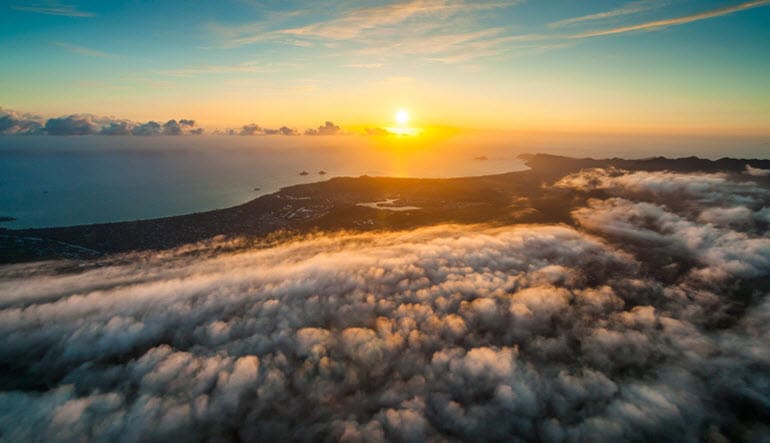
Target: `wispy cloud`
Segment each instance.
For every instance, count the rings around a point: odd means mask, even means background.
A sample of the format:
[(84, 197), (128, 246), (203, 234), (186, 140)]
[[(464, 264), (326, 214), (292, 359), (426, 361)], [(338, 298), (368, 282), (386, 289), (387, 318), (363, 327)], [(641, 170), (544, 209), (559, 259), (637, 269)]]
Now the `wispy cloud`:
[(27, 6), (11, 5), (10, 8), (15, 10), (34, 13), (72, 17), (93, 17), (96, 15), (89, 12), (79, 11), (76, 7), (68, 5), (52, 6)]
[(426, 35), (421, 38), (410, 38), (394, 39), (374, 38), (366, 40), (366, 47), (358, 52), (362, 54), (382, 54), (393, 53), (415, 55), (453, 55), (461, 52), (469, 56), (478, 55), (478, 51), (482, 51), (505, 42), (508, 38), (500, 38), (499, 34), (503, 32), (503, 28), (491, 28), (478, 31), (468, 32), (458, 32), (442, 34)]
[[(280, 43), (294, 46), (335, 47), (335, 55), (342, 53), (375, 61), (354, 63), (343, 66), (350, 68), (373, 69), (402, 56), (416, 57), (426, 62), (451, 63), (467, 63), (477, 59), (535, 53), (572, 46), (576, 40), (646, 30), (656, 30), (721, 16), (748, 9), (770, 4), (770, 0), (754, 0), (679, 17), (665, 18), (628, 25), (612, 27), (612, 23), (651, 11), (660, 12), (671, 4), (671, 0), (639, 0), (629, 2), (615, 9), (568, 18), (545, 25), (539, 30), (533, 29), (531, 33), (516, 34), (510, 26), (489, 27), (484, 15), (496, 14), (502, 9), (517, 5), (521, 1), (497, 2), (472, 2), (464, 0), (412, 0), (402, 3), (342, 10), (331, 17), (319, 11), (303, 14), (299, 25), (296, 11), (236, 27), (211, 24), (210, 29), (218, 35), (223, 46), (231, 48), (256, 43)], [(225, 69), (205, 69), (206, 72), (249, 72), (251, 68), (236, 67)], [(558, 31), (560, 28), (584, 25), (581, 31)], [(636, 17), (637, 22), (645, 19)], [(184, 74), (193, 73), (188, 69)]]
[(138, 85), (144, 88), (163, 89), (171, 88), (176, 85), (173, 81), (165, 80), (160, 80), (153, 78), (133, 76), (128, 76), (120, 78), (120, 83), (123, 84), (129, 83)]
[(607, 11), (566, 19), (555, 22), (549, 24), (549, 27), (554, 28), (563, 27), (583, 23), (610, 19), (623, 16), (636, 14), (661, 7), (668, 2), (657, 0), (641, 0), (628, 3), (621, 7)]
[(389, 5), (385, 6), (362, 8), (351, 11), (338, 18), (297, 28), (281, 30), (282, 33), (303, 36), (314, 36), (326, 39), (341, 40), (358, 37), (368, 31), (399, 24), (416, 17), (429, 15), (433, 18), (442, 15), (446, 16), (460, 13), (467, 14), (476, 11), (502, 8), (511, 6), (519, 2), (481, 3), (469, 3), (461, 1), (432, 1), (416, 0), (406, 3)]
[(62, 48), (74, 53), (85, 56), (102, 58), (109, 57), (113, 57), (113, 55), (103, 52), (84, 47), (62, 42), (54, 42), (55, 45)]
[(169, 76), (184, 77), (189, 77), (202, 74), (215, 74), (238, 73), (261, 73), (267, 70), (263, 67), (258, 65), (254, 62), (248, 62), (244, 63), (231, 65), (203, 65), (187, 68), (176, 69), (161, 71), (161, 73)]
[(344, 65), (344, 67), (360, 69), (377, 69), (382, 67), (384, 65), (381, 63), (354, 63), (350, 64)]
[(236, 28), (214, 25), (209, 27), (224, 38), (224, 47), (234, 47), (269, 41), (282, 41), (296, 46), (309, 41), (322, 41), (333, 42), (352, 40), (364, 45), (384, 46), (386, 41), (389, 46), (400, 43), (404, 36), (404, 25), (409, 25), (408, 33), (410, 41), (419, 41), (429, 37), (430, 33), (447, 34), (439, 37), (450, 38), (454, 35), (466, 34), (468, 30), (458, 26), (458, 21), (463, 21), (476, 12), (510, 7), (516, 5), (519, 1), (484, 3), (475, 3), (458, 0), (451, 1), (439, 0), (414, 0), (409, 2), (373, 7), (362, 7), (343, 12), (337, 16), (326, 20), (319, 20), (300, 26), (274, 26), (273, 23), (283, 23), (282, 17), (273, 16), (268, 20), (244, 25)]
[(732, 6), (714, 9), (707, 11), (675, 18), (662, 19), (633, 25), (598, 30), (575, 34), (568, 37), (574, 39), (620, 34), (634, 31), (653, 30), (690, 23), (698, 21), (722, 16), (745, 10), (770, 4), (770, 0), (755, 0)]

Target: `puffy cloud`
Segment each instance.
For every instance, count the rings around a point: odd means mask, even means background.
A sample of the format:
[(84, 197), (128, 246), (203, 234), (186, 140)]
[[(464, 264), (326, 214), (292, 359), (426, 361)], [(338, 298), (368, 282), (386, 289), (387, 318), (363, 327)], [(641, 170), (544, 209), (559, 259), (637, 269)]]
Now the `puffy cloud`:
[(172, 136), (185, 135), (199, 135), (203, 133), (203, 128), (195, 128), (195, 120), (190, 120), (182, 119), (178, 121), (173, 119), (162, 124), (152, 121), (142, 124), (137, 124), (131, 125), (132, 127), (130, 133), (134, 135), (146, 136), (151, 135), (168, 135)]
[(770, 170), (760, 168), (756, 168), (751, 166), (747, 164), (745, 173), (751, 176), (759, 177), (763, 177), (770, 176)]
[(198, 135), (203, 133), (203, 128), (195, 127), (195, 121), (187, 119), (171, 120), (162, 125), (153, 121), (138, 123), (127, 120), (120, 120), (109, 117), (100, 117), (88, 114), (77, 114), (45, 120), (41, 117), (31, 114), (22, 114), (0, 108), (0, 134), (9, 135), (90, 135), (94, 134), (105, 135)]
[[(767, 230), (767, 216), (770, 203), (770, 189), (754, 181), (746, 181), (745, 175), (721, 173), (702, 173), (684, 174), (664, 171), (654, 172), (640, 171), (630, 172), (614, 169), (592, 169), (569, 175), (556, 182), (555, 186), (579, 191), (598, 198), (614, 197), (620, 200), (605, 200), (603, 205), (613, 205), (618, 209), (610, 217), (617, 221), (624, 218), (621, 200), (633, 202), (632, 212), (638, 217), (653, 220), (665, 217), (670, 219), (669, 228), (673, 224), (699, 221), (719, 225), (741, 223), (742, 229), (757, 233)], [(649, 229), (636, 230), (634, 221), (629, 227), (634, 235), (648, 233)]]
[(162, 125), (162, 131), (163, 135), (181, 135), (182, 131), (182, 127), (177, 121), (172, 119), (168, 121)]
[(114, 121), (103, 127), (100, 131), (100, 135), (131, 135), (134, 128), (131, 122), (125, 121)]
[(253, 124), (248, 124), (250, 125), (245, 125), (239, 130), (238, 135), (246, 136), (251, 135), (259, 135), (263, 134), (263, 130), (259, 125)]
[(731, 207), (716, 207), (707, 209), (701, 212), (698, 220), (704, 222), (711, 223), (718, 226), (729, 227), (744, 230), (755, 228), (758, 230), (764, 229), (770, 221), (770, 208), (764, 207), (758, 210), (754, 211), (744, 206), (733, 206)]
[(393, 134), (386, 129), (378, 127), (374, 127), (376, 128), (366, 128), (364, 132), (365, 132), (366, 135), (373, 136), (382, 136), (391, 135)]
[[(577, 227), (543, 225), (498, 227), (442, 225), (405, 232), (316, 234), (274, 245), (235, 241), (224, 253), (219, 240), (167, 251), (119, 256), (73, 267), (70, 262), (51, 262), (0, 267), (0, 361), (8, 370), (0, 379), (0, 434), (11, 441), (64, 440), (158, 441), (173, 438), (190, 439), (395, 441), (464, 440), (580, 441), (593, 439), (686, 441), (713, 440), (759, 440), (769, 432), (770, 336), (770, 241), (757, 218), (768, 199), (761, 186), (733, 178), (671, 173), (613, 181), (626, 173), (590, 171), (591, 179), (608, 184), (601, 195), (583, 180), (570, 189), (593, 197), (573, 212)], [(669, 201), (672, 194), (689, 204), (670, 206), (652, 198)], [(653, 185), (654, 178), (678, 184), (672, 187)], [(707, 186), (684, 183), (688, 177)]]
[(293, 136), (301, 134), (297, 130), (284, 126), (277, 129), (264, 128), (259, 125), (253, 123), (251, 124), (245, 125), (238, 129), (229, 129), (219, 132), (219, 134), (224, 135), (256, 136), (259, 135), (274, 135)]
[(131, 134), (134, 135), (148, 136), (149, 135), (160, 135), (162, 131), (162, 128), (160, 124), (154, 121), (149, 121), (149, 122), (142, 124), (137, 125), (131, 130)]
[(667, 203), (669, 198), (692, 200), (705, 204), (722, 203), (729, 199), (744, 203), (752, 202), (755, 196), (766, 197), (769, 191), (751, 182), (732, 180), (728, 173), (702, 173), (684, 174), (664, 171), (660, 172), (637, 171), (631, 172), (615, 169), (607, 169), (596, 168), (565, 176), (555, 184), (556, 187), (576, 189), (583, 191), (601, 190), (617, 196), (632, 196), (638, 199), (647, 199), (659, 202), (663, 201)]
[(49, 135), (89, 135), (97, 132), (97, 128), (92, 119), (87, 116), (72, 115), (67, 117), (57, 118), (52, 118), (47, 121), (44, 127), (45, 132)]
[(0, 108), (0, 134), (19, 135), (34, 135), (42, 133), (45, 122), (42, 117), (31, 114), (20, 113)]
[[(763, 275), (770, 264), (770, 238), (754, 235), (749, 232), (737, 232), (727, 227), (687, 219), (660, 206), (647, 203), (632, 202), (618, 197), (605, 200), (591, 200), (588, 207), (576, 210), (573, 214), (578, 222), (586, 229), (629, 243), (628, 248), (638, 250), (638, 254), (662, 255), (658, 259), (648, 258), (654, 264), (678, 268), (680, 272), (688, 271), (708, 280), (720, 280), (732, 277), (752, 278)], [(715, 210), (705, 210), (705, 219), (717, 217)], [(744, 207), (738, 214), (752, 212)], [(728, 217), (736, 214), (728, 213)]]
[(337, 135), (342, 133), (341, 128), (330, 121), (325, 121), (324, 125), (320, 126), (316, 129), (309, 129), (304, 132), (305, 135)]
[(195, 124), (194, 120), (182, 119), (178, 121), (172, 119), (163, 124), (161, 133), (164, 135), (185, 135), (183, 134), (199, 135), (203, 133), (203, 128), (194, 128)]
[(204, 132), (203, 128), (195, 128), (195, 120), (182, 119), (177, 122), (174, 120), (170, 120), (163, 125), (163, 135), (200, 135)]
[(294, 129), (284, 126), (277, 129), (272, 129), (266, 128), (262, 130), (265, 135), (277, 135), (290, 136), (299, 135), (299, 132)]

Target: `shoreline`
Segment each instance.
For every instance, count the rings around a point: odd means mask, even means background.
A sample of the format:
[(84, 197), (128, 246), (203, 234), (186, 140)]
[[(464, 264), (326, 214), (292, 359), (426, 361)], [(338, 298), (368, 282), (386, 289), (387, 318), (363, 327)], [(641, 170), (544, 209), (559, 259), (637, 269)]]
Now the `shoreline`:
[[(109, 254), (148, 250), (162, 250), (219, 236), (261, 238), (281, 232), (294, 233), (343, 230), (359, 231), (408, 229), (442, 223), (472, 224), (477, 223), (513, 224), (524, 223), (572, 223), (570, 211), (580, 200), (559, 190), (542, 186), (572, 172), (587, 168), (608, 167), (630, 170), (669, 170), (681, 172), (719, 172), (742, 174), (748, 164), (753, 168), (770, 169), (770, 160), (723, 158), (715, 161), (692, 157), (673, 159), (655, 157), (641, 160), (573, 158), (539, 154), (519, 156), (530, 169), (499, 174), (470, 177), (447, 178), (337, 177), (323, 181), (289, 186), (231, 207), (161, 218), (49, 228), (21, 229), (0, 228), (0, 264), (52, 259), (87, 259)], [(385, 207), (372, 207), (361, 203), (391, 201), (405, 210), (389, 210)], [(750, 178), (768, 180), (768, 176)]]

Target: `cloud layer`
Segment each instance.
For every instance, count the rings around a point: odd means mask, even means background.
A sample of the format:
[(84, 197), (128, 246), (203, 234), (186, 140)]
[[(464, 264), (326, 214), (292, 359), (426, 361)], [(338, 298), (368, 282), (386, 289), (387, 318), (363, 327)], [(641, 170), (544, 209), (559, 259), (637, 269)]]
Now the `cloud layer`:
[(63, 136), (74, 135), (198, 135), (204, 132), (203, 128), (197, 127), (194, 120), (183, 119), (177, 120), (172, 119), (162, 123), (152, 121), (141, 123), (107, 117), (100, 117), (89, 114), (76, 114), (55, 118), (46, 119), (34, 114), (16, 112), (0, 108), (0, 135), (46, 135)]
[[(8, 110), (0, 107), (0, 135), (44, 135), (61, 136), (84, 135), (124, 135), (147, 136), (170, 135), (200, 135), (205, 132), (204, 128), (196, 126), (195, 120), (189, 119), (170, 120), (163, 122), (150, 121), (142, 123), (108, 117), (100, 117), (89, 114), (76, 114), (55, 118), (45, 119), (39, 115)], [(316, 129), (308, 129), (303, 132), (287, 126), (282, 126), (278, 128), (266, 128), (254, 123), (248, 124), (236, 129), (217, 130), (212, 133), (219, 135), (279, 135), (283, 136), (310, 135), (343, 135), (347, 133), (331, 121), (327, 121)]]
[(342, 133), (342, 129), (330, 121), (325, 121), (324, 125), (320, 126), (316, 129), (309, 129), (305, 131), (304, 135), (338, 135)]
[[(655, 0), (640, 0), (623, 2), (609, 9), (597, 10), (585, 15), (567, 16), (540, 27), (536, 17), (526, 23), (515, 23), (515, 15), (526, 15), (527, 11), (519, 11), (518, 6), (527, 3), (520, 1), (473, 2), (462, 0), (410, 0), (401, 2), (362, 6), (357, 4), (332, 8), (322, 4), (275, 10), (255, 22), (237, 25), (226, 23), (213, 24), (209, 28), (225, 47), (270, 43), (303, 47), (327, 45), (335, 48), (334, 57), (344, 53), (357, 62), (343, 65), (347, 67), (380, 67), (392, 64), (397, 57), (410, 56), (432, 63), (478, 63), (478, 59), (504, 57), (569, 47), (584, 39), (646, 31), (650, 32), (716, 18), (770, 5), (770, 0), (750, 0), (717, 7), (700, 4), (686, 5), (683, 11), (675, 2)], [(489, 18), (503, 15), (514, 18), (500, 23)], [(590, 10), (593, 5), (584, 5)]]
[(758, 440), (770, 431), (770, 347), (768, 195), (764, 177), (712, 174), (632, 173), (594, 169), (560, 180), (558, 187), (592, 199), (573, 213), (577, 226), (438, 226), (406, 232), (320, 234), (281, 244), (249, 246), (245, 240), (216, 240), (171, 251), (120, 256), (98, 264), (41, 263), (0, 267), (0, 364), (0, 436), (15, 441), (164, 441), (169, 439), (270, 441), (301, 440), (380, 441), (469, 440), (582, 441), (595, 439), (677, 441)]
[(278, 128), (266, 128), (254, 123), (248, 124), (236, 129), (228, 129), (224, 131), (217, 131), (216, 134), (225, 135), (256, 136), (270, 135), (291, 136), (304, 135), (308, 136), (327, 135), (343, 135), (347, 134), (341, 127), (327, 120), (324, 124), (314, 129), (313, 128), (307, 129), (303, 132), (296, 129), (285, 126)]

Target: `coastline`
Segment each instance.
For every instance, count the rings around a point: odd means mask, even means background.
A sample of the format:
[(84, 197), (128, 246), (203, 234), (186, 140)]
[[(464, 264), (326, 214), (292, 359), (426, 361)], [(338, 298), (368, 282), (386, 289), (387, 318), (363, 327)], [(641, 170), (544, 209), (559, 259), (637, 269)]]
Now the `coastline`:
[[(492, 175), (439, 179), (432, 178), (338, 177), (318, 182), (289, 186), (233, 207), (162, 218), (38, 229), (0, 229), (0, 264), (53, 259), (87, 259), (109, 254), (149, 250), (162, 250), (219, 236), (261, 238), (278, 233), (299, 234), (317, 231), (361, 231), (407, 229), (442, 223), (476, 224), (559, 223), (571, 224), (570, 210), (584, 201), (561, 190), (542, 187), (569, 173), (589, 168), (608, 167), (630, 170), (668, 170), (682, 172), (718, 172), (741, 174), (749, 164), (753, 168), (770, 169), (770, 160), (723, 158), (715, 161), (692, 157), (673, 159), (658, 157), (638, 160), (573, 158), (541, 154), (525, 154), (520, 156), (531, 169)], [(390, 201), (390, 206), (407, 208), (400, 210), (368, 206), (361, 203)]]

